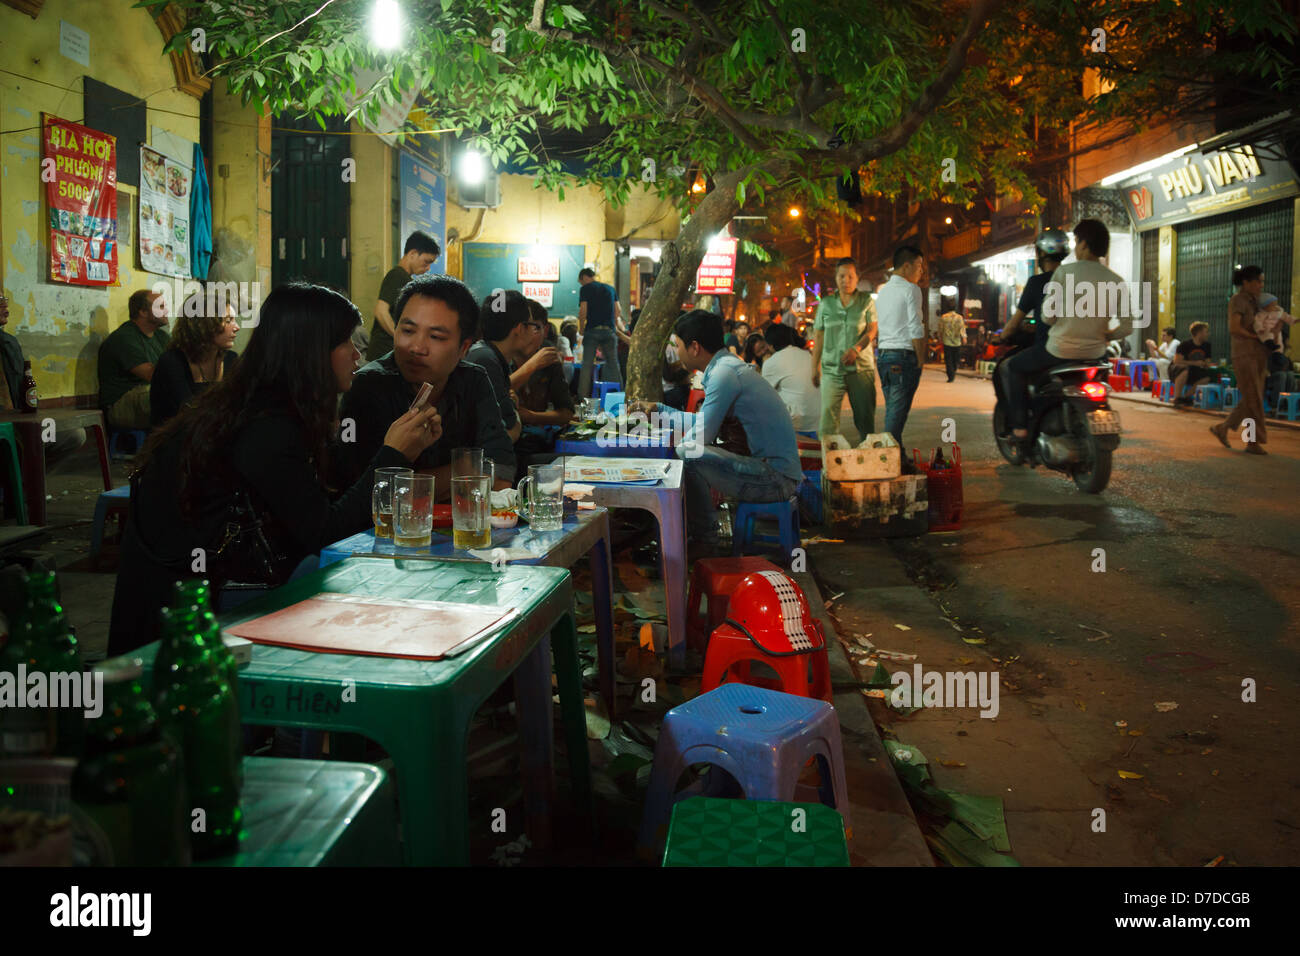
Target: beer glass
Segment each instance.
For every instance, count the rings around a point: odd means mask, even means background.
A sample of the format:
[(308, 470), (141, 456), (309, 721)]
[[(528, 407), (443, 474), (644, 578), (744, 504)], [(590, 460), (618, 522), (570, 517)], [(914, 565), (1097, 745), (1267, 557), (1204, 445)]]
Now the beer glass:
[(564, 458), (560, 457), (550, 464), (534, 465), (529, 466), (528, 473), (519, 483), (520, 501), (520, 513), (529, 523), (533, 530), (541, 532), (562, 530), (563, 520)]
[(428, 548), (431, 543), (434, 497), (434, 479), (432, 475), (411, 474), (394, 476), (392, 490), (394, 543), (396, 547), (408, 549)]
[(484, 452), (482, 448), (462, 447), (453, 450), (451, 460), (451, 477), (477, 476), (486, 474), (484, 467)]
[(393, 535), (392, 516), (393, 512), (392, 493), (393, 479), (400, 475), (413, 475), (413, 469), (402, 467), (388, 467), (375, 469), (372, 493), (372, 514), (375, 526), (376, 539), (382, 538), (391, 539)]
[(452, 477), (452, 502), (453, 544), (456, 549), (487, 548), (491, 543), (490, 502), (490, 479), (486, 474)]

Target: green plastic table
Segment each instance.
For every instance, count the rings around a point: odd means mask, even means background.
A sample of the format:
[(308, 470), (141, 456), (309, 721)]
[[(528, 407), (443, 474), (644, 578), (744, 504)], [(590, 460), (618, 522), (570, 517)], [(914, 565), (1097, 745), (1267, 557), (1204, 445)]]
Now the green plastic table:
[[(508, 626), (457, 656), (435, 661), (311, 652), (254, 644), (251, 662), (240, 669), (239, 693), (243, 722), (364, 734), (378, 743), (393, 758), (397, 778), (406, 861), (420, 865), (468, 864), (467, 736), (473, 713), (509, 677), (514, 675), (521, 741), (526, 823), (535, 845), (549, 846), (554, 766), (550, 648), (552, 644), (574, 794), (579, 810), (591, 816), (591, 781), (570, 575), (562, 569), (508, 565), (500, 571), (482, 563), (347, 559), (298, 579), (219, 618), (226, 628), (325, 592), (513, 607), (521, 612)], [(157, 648), (156, 642), (137, 651), (149, 673)]]
[(397, 839), (394, 792), (387, 774), (380, 768), (369, 764), (256, 757), (245, 758), (245, 780), (241, 803), (244, 811), (244, 834), (237, 853), (207, 861), (200, 865), (223, 867), (388, 866), (401, 864), (401, 854)]
[[(850, 866), (842, 816), (836, 810), (819, 803), (798, 803), (693, 797), (674, 805), (663, 861), (664, 866), (685, 867)], [(802, 819), (794, 813), (798, 810), (805, 811)]]

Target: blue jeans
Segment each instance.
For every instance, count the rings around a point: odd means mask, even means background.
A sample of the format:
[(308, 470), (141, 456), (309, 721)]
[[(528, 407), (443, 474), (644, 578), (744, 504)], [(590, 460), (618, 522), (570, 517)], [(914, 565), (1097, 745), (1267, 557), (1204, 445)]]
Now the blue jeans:
[(592, 377), (596, 348), (600, 349), (604, 356), (604, 366), (602, 370), (602, 380), (623, 383), (618, 358), (618, 342), (614, 329), (607, 326), (594, 327), (588, 326), (583, 339), (583, 357), (577, 397), (581, 399), (592, 396)]
[(885, 428), (901, 446), (903, 430), (920, 380), (922, 370), (914, 349), (892, 349), (881, 351), (877, 358), (877, 367), (885, 402)]
[(705, 447), (700, 457), (684, 459), (684, 492), (689, 540), (715, 546), (718, 537), (717, 520), (711, 493), (715, 488), (725, 496), (744, 502), (768, 503), (787, 500), (797, 492), (800, 482), (786, 476), (761, 459), (739, 455), (716, 446)]

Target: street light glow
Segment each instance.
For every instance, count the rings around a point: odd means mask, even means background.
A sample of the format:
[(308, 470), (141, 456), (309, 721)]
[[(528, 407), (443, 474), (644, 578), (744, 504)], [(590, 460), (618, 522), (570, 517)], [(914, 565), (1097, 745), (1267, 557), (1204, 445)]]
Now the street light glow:
[(461, 156), (458, 168), (458, 172), (461, 182), (467, 185), (475, 185), (481, 183), (485, 177), (485, 158), (483, 154), (474, 150), (467, 150)]
[(797, 206), (793, 206), (788, 210), (788, 214), (790, 218), (798, 218), (801, 214), (801, 209)]
[(370, 18), (370, 33), (372, 45), (382, 50), (390, 50), (400, 46), (403, 21), (401, 8), (396, 0), (376, 0)]

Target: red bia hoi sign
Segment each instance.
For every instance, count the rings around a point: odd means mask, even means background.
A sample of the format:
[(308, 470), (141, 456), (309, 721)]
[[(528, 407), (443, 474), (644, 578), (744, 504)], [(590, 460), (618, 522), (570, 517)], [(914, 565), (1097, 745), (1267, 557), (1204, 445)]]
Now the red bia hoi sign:
[(118, 264), (116, 153), (116, 137), (43, 113), (43, 157), (41, 167), (42, 180), (46, 185), (49, 222), (50, 280), (85, 286), (116, 285)]

